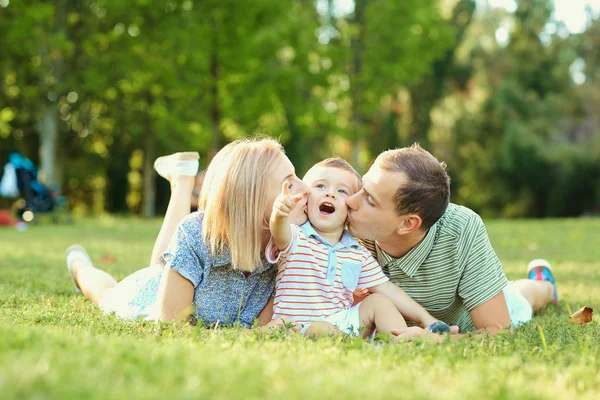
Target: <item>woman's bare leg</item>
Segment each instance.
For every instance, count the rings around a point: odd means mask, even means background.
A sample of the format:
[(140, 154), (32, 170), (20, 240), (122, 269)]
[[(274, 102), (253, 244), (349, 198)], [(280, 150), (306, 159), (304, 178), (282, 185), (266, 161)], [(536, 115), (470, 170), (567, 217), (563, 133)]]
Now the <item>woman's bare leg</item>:
[(179, 175), (170, 179), (171, 187), (171, 194), (168, 207), (160, 230), (154, 245), (150, 262), (150, 265), (156, 264), (161, 254), (165, 252), (172, 238), (179, 223), (190, 213), (191, 203), (191, 197), (195, 182), (195, 176), (183, 176)]
[[(194, 186), (195, 176), (176, 176), (171, 179), (171, 195), (167, 211), (153, 249), (151, 264), (156, 263), (161, 254), (165, 251), (180, 221), (190, 213), (191, 195)], [(106, 272), (93, 266), (91, 262), (81, 257), (73, 260), (70, 264), (70, 270), (76, 285), (85, 297), (94, 303), (98, 304), (107, 291), (117, 285), (117, 281), (112, 276)]]
[(192, 202), (191, 199), (195, 184), (197, 175), (199, 154), (195, 152), (185, 152), (172, 154), (168, 156), (158, 158), (154, 164), (157, 173), (169, 181), (171, 185), (171, 194), (168, 207), (151, 255), (150, 265), (156, 264), (159, 260), (160, 255), (165, 252), (173, 236), (178, 225), (190, 212)]
[(71, 262), (70, 269), (76, 285), (86, 298), (88, 298), (93, 303), (98, 304), (105, 293), (117, 285), (117, 281), (108, 273), (95, 267), (82, 259), (75, 259)]

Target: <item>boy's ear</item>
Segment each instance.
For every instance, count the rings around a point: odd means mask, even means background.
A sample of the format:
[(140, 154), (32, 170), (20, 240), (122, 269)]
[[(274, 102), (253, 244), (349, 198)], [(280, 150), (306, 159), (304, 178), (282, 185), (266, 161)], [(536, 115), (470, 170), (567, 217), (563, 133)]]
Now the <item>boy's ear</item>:
[(419, 229), (422, 225), (422, 221), (421, 217), (415, 214), (409, 214), (402, 219), (398, 227), (397, 232), (400, 235), (404, 235), (409, 234)]

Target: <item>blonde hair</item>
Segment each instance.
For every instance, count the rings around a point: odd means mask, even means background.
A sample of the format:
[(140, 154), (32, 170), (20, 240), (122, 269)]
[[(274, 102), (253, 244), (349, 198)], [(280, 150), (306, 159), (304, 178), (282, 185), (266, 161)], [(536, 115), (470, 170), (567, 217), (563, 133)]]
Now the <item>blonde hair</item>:
[(209, 165), (200, 195), (199, 208), (205, 211), (202, 235), (204, 242), (208, 244), (212, 254), (218, 254), (225, 250), (230, 251), (233, 267), (248, 272), (256, 270), (261, 264), (262, 240), (264, 231), (267, 226), (265, 222), (265, 212), (270, 201), (269, 192), (273, 167), (284, 151), (280, 143), (274, 139), (257, 137), (237, 140), (227, 145), (217, 153)]

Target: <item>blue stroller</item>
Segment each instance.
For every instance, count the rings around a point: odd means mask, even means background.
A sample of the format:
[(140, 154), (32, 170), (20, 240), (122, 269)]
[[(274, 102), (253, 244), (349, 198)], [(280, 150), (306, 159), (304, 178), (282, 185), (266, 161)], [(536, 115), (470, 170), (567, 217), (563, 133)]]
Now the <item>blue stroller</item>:
[(50, 214), (52, 218), (53, 222), (65, 222), (69, 223), (72, 221), (67, 201), (64, 196), (58, 196), (49, 188), (38, 181), (38, 170), (31, 160), (18, 153), (12, 153), (9, 157), (9, 162), (14, 167), (18, 189), (21, 197), (15, 203), (15, 211), (18, 217), (27, 222), (32, 222), (38, 214)]

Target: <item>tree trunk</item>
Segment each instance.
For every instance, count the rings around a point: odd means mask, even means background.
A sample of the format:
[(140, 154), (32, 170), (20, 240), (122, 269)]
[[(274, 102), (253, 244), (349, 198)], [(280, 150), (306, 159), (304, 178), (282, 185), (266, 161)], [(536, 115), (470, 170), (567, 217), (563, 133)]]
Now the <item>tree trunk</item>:
[(364, 170), (363, 166), (360, 159), (360, 155), (364, 125), (364, 118), (361, 107), (362, 87), (360, 80), (360, 75), (362, 71), (362, 61), (364, 46), (363, 42), (364, 26), (364, 15), (366, 4), (366, 0), (356, 0), (355, 5), (354, 18), (353, 23), (357, 26), (358, 33), (352, 37), (351, 44), (351, 52), (353, 56), (352, 69), (351, 77), (353, 77), (351, 90), (352, 106), (352, 125), (353, 129), (352, 158), (351, 162), (359, 172)]
[[(40, 116), (38, 122), (38, 131), (40, 139), (40, 150), (39, 148), (40, 159), (41, 175), (45, 179), (45, 183), (52, 188), (55, 192), (60, 193), (62, 181), (62, 164), (60, 154), (60, 137), (58, 117), (57, 102), (59, 95), (58, 91), (63, 78), (63, 63), (62, 58), (50, 55), (47, 43), (45, 41), (49, 39), (44, 34), (39, 47), (40, 51), (40, 56), (43, 61), (44, 68), (40, 77), (40, 84), (45, 90), (47, 99), (43, 99), (43, 104), (40, 111)], [(56, 2), (55, 9), (55, 25), (54, 34), (58, 34), (65, 31), (67, 10), (66, 1), (62, 0)], [(46, 77), (50, 75), (55, 79), (51, 88), (46, 83)]]
[(286, 153), (291, 162), (295, 166), (297, 175), (301, 176), (300, 174), (304, 173), (308, 168), (307, 162), (309, 161), (307, 155), (307, 148), (306, 139), (301, 130), (295, 122), (295, 116), (291, 108), (285, 105), (284, 106), (284, 111), (290, 135), (290, 139), (286, 144)]
[(40, 166), (41, 172), (46, 184), (57, 192), (60, 192), (62, 177), (60, 161), (58, 153), (59, 138), (58, 125), (58, 118), (56, 105), (52, 102), (45, 101), (42, 107), (40, 120), (38, 122), (38, 128), (40, 140)]
[(218, 40), (219, 31), (215, 21), (213, 18), (213, 39), (212, 46), (209, 58), (209, 65), (210, 85), (209, 90), (211, 102), (210, 107), (210, 116), (212, 136), (211, 149), (211, 157), (219, 151), (223, 145), (222, 135), (220, 130), (221, 114), (218, 86), (220, 77), (219, 75)]
[(109, 148), (108, 154), (109, 158), (106, 174), (107, 178), (106, 195), (105, 210), (110, 213), (124, 213), (128, 211), (127, 204), (128, 181), (127, 172), (130, 168), (129, 162), (131, 154), (131, 148), (124, 144), (123, 133), (120, 131), (113, 144)]
[(423, 77), (418, 85), (413, 85), (410, 89), (412, 118), (411, 135), (411, 140), (419, 142), (422, 147), (429, 150), (430, 141), (428, 135), (432, 124), (431, 115), (432, 110), (443, 96), (445, 92), (445, 86), (448, 80), (452, 79), (452, 73), (455, 66), (455, 52), (462, 43), (464, 36), (473, 16), (475, 9), (475, 2), (472, 0), (461, 0), (454, 8), (450, 23), (455, 27), (455, 40), (453, 46), (439, 59), (433, 63), (431, 73)]
[[(147, 218), (154, 217), (156, 214), (155, 198), (156, 198), (156, 179), (154, 168), (153, 166), (155, 157), (155, 144), (156, 140), (151, 116), (147, 114), (146, 118), (143, 147), (144, 155), (143, 180), (143, 205), (142, 212), (143, 216)], [(152, 101), (151, 96), (148, 105), (150, 109)]]

